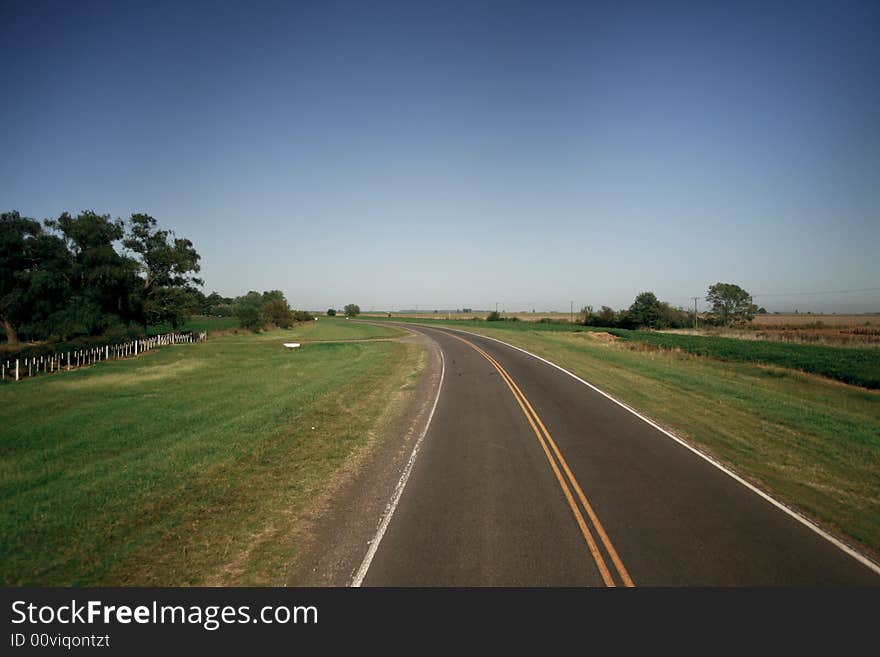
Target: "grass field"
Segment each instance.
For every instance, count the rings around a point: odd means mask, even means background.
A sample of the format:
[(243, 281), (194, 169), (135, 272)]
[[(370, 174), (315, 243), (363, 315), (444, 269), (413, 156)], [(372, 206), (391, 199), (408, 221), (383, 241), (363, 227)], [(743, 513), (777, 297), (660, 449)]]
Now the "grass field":
[[(806, 327), (820, 322), (826, 326), (837, 327), (880, 326), (880, 313), (864, 314), (779, 313), (768, 313), (755, 316), (750, 325), (757, 328), (792, 327), (790, 328)], [(444, 319), (465, 320), (475, 318), (484, 319), (490, 311), (482, 310), (468, 313), (439, 311), (435, 312), (391, 313), (394, 319), (400, 318), (419, 319)], [(504, 312), (503, 317), (515, 317), (521, 321), (538, 321), (545, 318), (557, 321), (569, 322), (571, 316), (569, 312)], [(361, 317), (388, 318), (388, 312), (366, 313)], [(575, 312), (574, 317), (576, 322), (580, 313)]]
[[(700, 328), (670, 329), (665, 332), (677, 334), (704, 335), (708, 336), (832, 346), (842, 346), (858, 348), (867, 347), (880, 348), (880, 313), (868, 314), (781, 314), (769, 313), (755, 316), (752, 321), (741, 326), (721, 327), (701, 326)], [(579, 314), (538, 312), (504, 312), (503, 317), (531, 323), (549, 320), (570, 328), (582, 318)], [(392, 313), (394, 319), (409, 320), (484, 320), (488, 314), (488, 310), (469, 313), (448, 312)], [(388, 319), (388, 313), (373, 313), (365, 316)]]
[[(4, 585), (94, 585), (281, 584), (297, 553), (302, 514), (332, 492), (342, 466), (370, 449), (423, 368), (424, 352), (414, 344), (391, 341), (356, 341), (398, 335), (401, 331), (324, 318), (316, 325), (255, 335), (229, 335), (197, 344), (162, 348), (132, 360), (103, 362), (92, 367), (0, 387), (0, 533), (0, 582)], [(282, 341), (303, 340), (299, 350), (284, 350)], [(306, 340), (338, 340), (310, 345)]]
[(822, 345), (791, 343), (769, 340), (743, 340), (726, 337), (647, 331), (632, 331), (624, 329), (606, 329), (561, 323), (491, 322), (480, 320), (422, 320), (402, 318), (396, 321), (429, 323), (433, 321), (469, 330), (487, 328), (508, 333), (582, 333), (599, 332), (608, 333), (634, 345), (641, 344), (656, 348), (683, 351), (696, 355), (732, 362), (756, 362), (790, 368), (873, 389), (880, 389), (880, 350), (870, 347), (835, 347)]
[(626, 340), (670, 350), (677, 350), (726, 361), (755, 362), (779, 366), (816, 374), (847, 383), (873, 389), (880, 389), (880, 351), (871, 348), (841, 347), (783, 342), (768, 340), (743, 340), (725, 337), (685, 335), (642, 331), (609, 330), (610, 333)]
[(772, 327), (790, 327), (795, 328), (809, 326), (820, 322), (827, 326), (837, 327), (880, 326), (880, 314), (809, 314), (803, 313), (795, 314), (791, 313), (781, 314), (769, 313), (755, 316), (751, 323), (756, 328)]
[[(318, 317), (317, 321), (300, 323), (293, 329), (302, 339), (321, 340), (336, 340), (367, 339), (398, 336), (400, 333), (387, 328), (363, 325), (353, 326), (351, 321), (340, 317)], [(181, 331), (205, 332), (226, 332), (240, 327), (239, 321), (233, 317), (221, 317), (195, 316), (180, 328)], [(172, 326), (163, 324), (149, 327), (147, 331), (149, 335), (157, 335), (173, 331)], [(246, 333), (248, 329), (240, 329), (241, 333)]]
[(723, 362), (674, 351), (632, 349), (602, 333), (499, 329), (484, 323), (468, 330), (495, 337), (552, 360), (644, 413), (726, 463), (745, 476), (836, 531), (866, 546), (875, 556), (880, 555), (880, 392), (859, 389), (782, 368), (737, 362)]

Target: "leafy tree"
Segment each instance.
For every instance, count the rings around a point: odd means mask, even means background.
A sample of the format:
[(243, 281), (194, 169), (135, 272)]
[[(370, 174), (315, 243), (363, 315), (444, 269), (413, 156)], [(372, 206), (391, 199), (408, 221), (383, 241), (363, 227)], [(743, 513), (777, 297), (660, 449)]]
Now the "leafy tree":
[(263, 321), (264, 319), (261, 313), (263, 298), (261, 294), (255, 291), (251, 291), (235, 300), (235, 315), (242, 327), (257, 331), (261, 330), (264, 326)]
[(354, 304), (347, 304), (344, 308), (345, 315), (348, 317), (354, 317), (358, 315), (361, 311), (358, 305)]
[(224, 297), (216, 292), (212, 292), (205, 297), (201, 309), (201, 313), (205, 315), (222, 315), (221, 308), (232, 304), (234, 300), (232, 298)]
[(588, 305), (581, 308), (580, 313), (582, 317), (582, 323), (585, 325), (591, 325), (592, 321), (593, 321), (595, 316), (593, 310), (593, 306)]
[(55, 316), (51, 326), (52, 332), (64, 335), (83, 334), (96, 335), (102, 333), (111, 325), (138, 320), (141, 313), (139, 300), (131, 293), (137, 286), (137, 262), (117, 252), (115, 244), (124, 237), (122, 221), (112, 221), (109, 215), (100, 215), (92, 211), (84, 211), (75, 216), (65, 212), (56, 219), (45, 221), (47, 227), (56, 231), (64, 242), (70, 255), (69, 263), (63, 274), (69, 284), (71, 295), (64, 310)]
[(758, 308), (753, 304), (751, 295), (745, 290), (739, 286), (731, 283), (719, 283), (709, 286), (706, 299), (710, 306), (710, 312), (716, 316), (721, 324), (727, 325), (733, 322), (751, 321)]
[(148, 214), (132, 214), (129, 221), (129, 231), (123, 242), (124, 246), (137, 254), (140, 272), (144, 275), (140, 295), (143, 317), (147, 324), (169, 323), (176, 328), (185, 322), (193, 308), (186, 303), (186, 299), (192, 299), (193, 294), (203, 281), (195, 276), (200, 270), (199, 256), (190, 240), (176, 237), (172, 231), (157, 228), (157, 221)]
[(628, 311), (628, 318), (630, 323), (637, 327), (645, 326), (655, 328), (659, 327), (662, 310), (660, 303), (656, 296), (651, 292), (643, 292), (637, 296)]
[(614, 310), (608, 306), (602, 305), (596, 317), (597, 326), (612, 327), (616, 325), (616, 314)]
[[(168, 321), (177, 326), (192, 312), (202, 312), (209, 301), (194, 286), (202, 282), (193, 276), (198, 270), (198, 255), (189, 240), (173, 239), (170, 231), (155, 230), (156, 221), (147, 215), (132, 215), (130, 232), (126, 237), (123, 222), (91, 211), (84, 211), (75, 216), (66, 212), (42, 225), (13, 211), (0, 215), (0, 323), (8, 340), (15, 341), (23, 336), (29, 339), (67, 339), (80, 335), (134, 335), (130, 325)], [(132, 251), (136, 257), (119, 251), (120, 243)]]
[(0, 214), (0, 321), (9, 343), (17, 343), (19, 339), (19, 329), (22, 323), (28, 319), (30, 312), (29, 302), (33, 297), (34, 279), (40, 264), (36, 242), (43, 233), (41, 225), (35, 220), (21, 216), (17, 211)]
[(337, 315), (336, 310), (332, 308), (329, 308), (326, 313), (327, 315), (332, 317)]
[(261, 292), (251, 291), (233, 301), (234, 314), (238, 319), (242, 327), (256, 331), (260, 331), (272, 325), (282, 328), (288, 328), (298, 321), (310, 321), (314, 319), (308, 312), (292, 310), (282, 291), (278, 290)]
[(261, 317), (264, 325), (274, 325), (280, 328), (288, 328), (294, 324), (294, 314), (285, 299), (271, 298), (263, 302), (260, 308)]
[(668, 302), (660, 302), (660, 316), (658, 324), (658, 328), (682, 328), (690, 326), (693, 324), (692, 315), (685, 310), (671, 306)]
[(499, 321), (503, 320), (499, 312), (494, 310), (490, 312), (486, 318), (486, 321)]

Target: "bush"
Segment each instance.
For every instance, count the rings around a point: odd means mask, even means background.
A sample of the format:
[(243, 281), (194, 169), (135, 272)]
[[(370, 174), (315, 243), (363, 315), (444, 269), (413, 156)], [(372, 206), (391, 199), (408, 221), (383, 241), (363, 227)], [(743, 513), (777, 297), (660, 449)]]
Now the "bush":
[(291, 310), (286, 300), (280, 299), (272, 299), (260, 305), (260, 315), (264, 325), (272, 324), (280, 328), (289, 328), (295, 320), (295, 315)]
[(236, 306), (235, 315), (242, 327), (255, 331), (260, 331), (263, 327), (263, 319), (261, 315), (259, 306), (252, 303), (240, 303)]
[(331, 308), (326, 311), (327, 316), (333, 317), (336, 316), (337, 313), (335, 309)]
[(496, 311), (491, 311), (487, 317), (486, 316), (486, 321), (501, 321), (502, 319), (501, 314)]
[(299, 322), (314, 321), (315, 318), (307, 311), (299, 310), (293, 312), (293, 317), (294, 321)]

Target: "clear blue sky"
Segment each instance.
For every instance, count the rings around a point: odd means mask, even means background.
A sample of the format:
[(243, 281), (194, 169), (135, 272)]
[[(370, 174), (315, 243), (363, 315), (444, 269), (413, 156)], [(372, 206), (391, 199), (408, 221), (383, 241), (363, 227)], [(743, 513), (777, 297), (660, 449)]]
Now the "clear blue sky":
[[(355, 301), (363, 307), (457, 307), (568, 310), (568, 303), (625, 306), (643, 289), (682, 306), (716, 281), (737, 282), (754, 294), (875, 288), (880, 286), (880, 10), (878, 2), (585, 3), (523, 2), (277, 3), (49, 2), (0, 0), (0, 153), (0, 208), (40, 218), (88, 208), (122, 217), (142, 210), (194, 241), (202, 256), (206, 289), (234, 296), (250, 289), (282, 288), (296, 307), (321, 308)], [(860, 293), (756, 299), (771, 310), (880, 311), (880, 290)]]

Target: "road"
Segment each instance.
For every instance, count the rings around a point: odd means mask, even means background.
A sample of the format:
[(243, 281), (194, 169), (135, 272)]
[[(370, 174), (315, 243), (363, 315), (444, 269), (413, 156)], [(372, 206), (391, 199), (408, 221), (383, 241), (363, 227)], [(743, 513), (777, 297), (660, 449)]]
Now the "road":
[(830, 541), (636, 415), (552, 365), (491, 339), (441, 328), (407, 326), (435, 340), (444, 354), (445, 374), (434, 413), (412, 465), (360, 571), (361, 584), (368, 586), (865, 586), (880, 584), (880, 575)]

